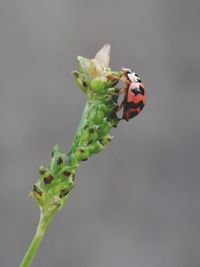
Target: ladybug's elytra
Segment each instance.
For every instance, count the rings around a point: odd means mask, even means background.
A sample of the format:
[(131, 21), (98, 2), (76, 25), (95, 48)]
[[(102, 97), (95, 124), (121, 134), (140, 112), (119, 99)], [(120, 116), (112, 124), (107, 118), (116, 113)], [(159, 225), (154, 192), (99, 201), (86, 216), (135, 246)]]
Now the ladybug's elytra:
[(121, 79), (126, 84), (126, 88), (122, 89), (121, 89), (120, 93), (125, 93), (124, 99), (120, 106), (120, 110), (123, 106), (123, 112), (122, 119), (123, 119), (127, 121), (136, 116), (141, 112), (145, 105), (147, 96), (146, 95), (146, 91), (142, 82), (138, 75), (133, 71), (129, 69), (124, 68), (122, 69), (123, 75)]

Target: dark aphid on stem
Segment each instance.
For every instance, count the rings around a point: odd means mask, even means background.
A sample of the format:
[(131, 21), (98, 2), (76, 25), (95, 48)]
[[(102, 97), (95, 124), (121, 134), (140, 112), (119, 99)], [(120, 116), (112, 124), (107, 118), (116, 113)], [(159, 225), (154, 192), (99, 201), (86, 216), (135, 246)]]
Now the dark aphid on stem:
[(72, 177), (72, 181), (76, 180), (75, 179), (75, 174), (73, 172)]
[(59, 195), (60, 198), (64, 198), (69, 192), (71, 190), (67, 189), (62, 189)]
[(72, 173), (68, 171), (64, 171), (63, 173), (65, 177), (66, 176), (69, 177)]
[(48, 175), (48, 176), (44, 178), (44, 183), (46, 184), (50, 184), (54, 178), (52, 175)]
[(93, 142), (92, 141), (88, 141), (87, 144), (87, 146), (91, 145)]
[(57, 165), (61, 165), (63, 162), (63, 160), (60, 156), (57, 161)]
[(42, 197), (42, 193), (43, 194), (41, 190), (34, 184), (33, 187), (33, 191), (39, 195), (41, 197)]
[(89, 131), (91, 134), (95, 133), (95, 130), (92, 128), (90, 128)]
[(42, 175), (44, 175), (47, 171), (47, 169), (46, 169), (42, 166), (40, 166), (39, 170), (39, 174)]

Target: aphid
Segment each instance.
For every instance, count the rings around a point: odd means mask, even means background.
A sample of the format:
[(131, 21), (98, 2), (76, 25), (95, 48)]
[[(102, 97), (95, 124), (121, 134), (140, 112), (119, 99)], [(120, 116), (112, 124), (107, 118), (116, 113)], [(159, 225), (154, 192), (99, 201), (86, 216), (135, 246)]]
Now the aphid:
[(54, 178), (52, 175), (48, 175), (48, 176), (44, 178), (44, 183), (46, 184), (50, 184)]
[(57, 165), (61, 165), (63, 162), (63, 160), (60, 156), (57, 160)]
[(71, 172), (67, 171), (64, 171), (63, 174), (68, 177), (71, 175)]
[(146, 103), (146, 99), (147, 97), (145, 88), (140, 78), (135, 72), (130, 69), (123, 68), (122, 71), (123, 71), (123, 75), (121, 79), (119, 79), (126, 83), (126, 87), (122, 89), (121, 89), (119, 94), (124, 93), (125, 93), (124, 98), (121, 104), (119, 109), (123, 108), (123, 112), (122, 119), (126, 120), (127, 121), (136, 116), (141, 112), (144, 107)]
[(64, 198), (69, 192), (69, 189), (62, 189), (59, 195), (60, 198)]
[(42, 196), (42, 192), (34, 183), (33, 187), (33, 191), (39, 195), (41, 198)]

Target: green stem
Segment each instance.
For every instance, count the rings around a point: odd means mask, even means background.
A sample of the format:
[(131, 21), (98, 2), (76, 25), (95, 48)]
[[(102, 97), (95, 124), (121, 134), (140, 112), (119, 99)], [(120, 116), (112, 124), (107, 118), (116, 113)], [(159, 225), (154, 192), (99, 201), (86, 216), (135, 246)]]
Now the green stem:
[(78, 127), (76, 131), (74, 139), (72, 143), (71, 154), (76, 151), (77, 147), (77, 145), (78, 145), (76, 141), (78, 140), (76, 139), (80, 138), (80, 135), (81, 131), (87, 120), (86, 120), (90, 104), (89, 105), (89, 101), (87, 101), (83, 112), (81, 118), (81, 119), (79, 123)]
[(35, 255), (42, 241), (50, 223), (52, 220), (55, 214), (55, 211), (50, 213), (45, 213), (41, 210), (40, 218), (36, 232), (34, 237), (30, 245), (29, 246), (27, 251), (19, 267), (28, 267), (30, 266)]

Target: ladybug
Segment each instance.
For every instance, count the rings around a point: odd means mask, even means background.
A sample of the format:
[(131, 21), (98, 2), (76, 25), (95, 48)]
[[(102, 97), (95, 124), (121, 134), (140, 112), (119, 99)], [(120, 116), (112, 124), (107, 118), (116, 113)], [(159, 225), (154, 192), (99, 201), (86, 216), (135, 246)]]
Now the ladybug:
[(124, 99), (121, 104), (119, 109), (123, 108), (123, 112), (122, 119), (128, 121), (139, 114), (145, 106), (147, 97), (145, 88), (140, 78), (135, 72), (130, 69), (122, 68), (122, 77), (119, 79), (122, 81), (126, 84), (125, 88), (121, 89), (119, 94), (124, 93)]

